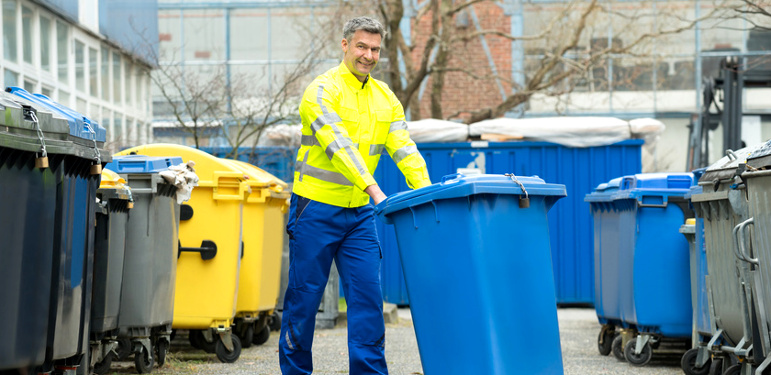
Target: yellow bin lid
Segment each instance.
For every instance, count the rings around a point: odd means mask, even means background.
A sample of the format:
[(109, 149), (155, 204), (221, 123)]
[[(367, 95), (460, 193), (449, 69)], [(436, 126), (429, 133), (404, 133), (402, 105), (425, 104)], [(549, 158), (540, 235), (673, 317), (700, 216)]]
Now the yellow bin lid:
[(113, 171), (108, 169), (104, 168), (101, 175), (100, 189), (119, 189), (130, 188), (126, 185), (126, 182), (120, 175)]
[[(248, 163), (242, 161), (230, 159), (222, 159), (229, 163), (243, 172), (247, 183), (252, 189), (252, 194), (249, 198), (250, 201), (261, 201), (269, 196), (273, 198), (284, 199), (289, 198), (289, 192), (285, 190), (288, 188), (288, 184), (260, 168)], [(256, 189), (263, 189), (267, 190), (268, 194), (257, 194)]]
[(214, 156), (210, 154), (194, 148), (182, 145), (157, 143), (138, 146), (124, 150), (114, 155), (128, 155), (132, 153), (149, 156), (179, 156), (186, 162), (193, 161), (195, 172), (199, 178), (198, 186), (213, 188), (213, 199), (230, 200), (245, 200), (250, 190), (247, 184), (242, 171), (223, 159)]
[(687, 218), (685, 224), (688, 225), (695, 225), (696, 221), (695, 218)]

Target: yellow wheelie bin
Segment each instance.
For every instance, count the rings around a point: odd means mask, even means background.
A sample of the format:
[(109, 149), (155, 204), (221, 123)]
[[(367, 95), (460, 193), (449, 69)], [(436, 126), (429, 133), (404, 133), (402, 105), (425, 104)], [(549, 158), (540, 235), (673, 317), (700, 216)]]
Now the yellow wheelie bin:
[(121, 154), (133, 153), (151, 156), (179, 156), (186, 162), (193, 161), (195, 170), (199, 178), (198, 186), (192, 191), (190, 199), (180, 208), (179, 239), (180, 243), (176, 274), (176, 290), (172, 328), (189, 330), (190, 343), (197, 348), (216, 353), (219, 360), (226, 363), (233, 363), (239, 358), (242, 346), (239, 338), (231, 333), (235, 315), (239, 273), (243, 253), (242, 232), (242, 212), (249, 190), (243, 171), (234, 167), (231, 163), (194, 148), (171, 144), (150, 144), (124, 150)]
[(244, 253), (242, 260), (236, 311), (235, 330), (244, 347), (263, 344), (269, 339), (271, 327), (267, 323), (272, 319), (274, 323), (278, 322), (278, 315), (274, 312), (280, 288), (280, 277), (283, 243), (284, 215), (288, 207), (288, 199), (291, 193), (287, 190), (288, 184), (267, 172), (251, 164), (236, 160), (226, 160), (244, 173), (251, 191), (244, 206), (243, 219), (243, 231)]

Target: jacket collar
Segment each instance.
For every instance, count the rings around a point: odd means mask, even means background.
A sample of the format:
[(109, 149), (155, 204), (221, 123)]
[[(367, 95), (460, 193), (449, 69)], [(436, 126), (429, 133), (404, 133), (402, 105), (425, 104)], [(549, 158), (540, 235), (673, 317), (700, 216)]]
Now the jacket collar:
[(357, 77), (352, 73), (350, 71), (347, 67), (343, 61), (338, 68), (339, 72), (343, 79), (345, 83), (353, 89), (358, 90), (364, 89), (368, 83), (371, 78), (369, 74), (367, 76), (364, 82), (359, 81)]

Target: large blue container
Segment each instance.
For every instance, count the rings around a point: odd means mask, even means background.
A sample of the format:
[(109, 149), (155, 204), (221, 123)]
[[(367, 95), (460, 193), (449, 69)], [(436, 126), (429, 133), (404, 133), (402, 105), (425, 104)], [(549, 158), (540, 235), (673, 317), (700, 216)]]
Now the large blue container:
[[(426, 374), (559, 374), (563, 372), (551, 261), (547, 212), (566, 193), (563, 185), (545, 183), (541, 178), (497, 175), (464, 176), (458, 174), (443, 177), (442, 182), (424, 188), (391, 196), (376, 208), (381, 219), (394, 225), (409, 295), (422, 364)], [(463, 332), (450, 328), (459, 326), (457, 311), (447, 308), (447, 301), (456, 301), (472, 308), (463, 309)], [(523, 208), (523, 197), (529, 196), (529, 207)]]
[[(493, 174), (514, 173), (518, 175), (537, 175), (547, 181), (566, 185), (568, 197), (560, 200), (551, 211), (549, 217), (552, 257), (557, 297), (557, 302), (561, 304), (594, 304), (593, 230), (589, 204), (584, 201), (584, 196), (592, 191), (599, 184), (616, 177), (638, 173), (642, 171), (641, 152), (642, 140), (628, 140), (611, 145), (583, 148), (572, 148), (545, 142), (498, 142), (428, 143), (418, 144), (418, 148), (426, 160), (430, 176), (433, 181), (464, 168), (476, 169), (483, 173)], [(378, 220), (377, 228), (383, 251), (382, 280), (384, 300), (399, 305), (409, 304), (397, 248), (394, 229)], [(385, 153), (374, 175), (382, 190), (388, 195), (409, 190), (403, 176)]]
[[(642, 333), (673, 338), (690, 338), (692, 329), (692, 309), (691, 305), (689, 244), (679, 230), (686, 218), (692, 215), (685, 197), (694, 181), (692, 173), (657, 174), (639, 174), (624, 177), (615, 202), (621, 209), (621, 216), (628, 216), (634, 235), (633, 246), (622, 240), (619, 247), (620, 257), (628, 256), (633, 260), (631, 268), (622, 268), (619, 273), (620, 292), (630, 298), (627, 304), (622, 297), (621, 313), (625, 321)], [(630, 284), (633, 289), (627, 289)]]

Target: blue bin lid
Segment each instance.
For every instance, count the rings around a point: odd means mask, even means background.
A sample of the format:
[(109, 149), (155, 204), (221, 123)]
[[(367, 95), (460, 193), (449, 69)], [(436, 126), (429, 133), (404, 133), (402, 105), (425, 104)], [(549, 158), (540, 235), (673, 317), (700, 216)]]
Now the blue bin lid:
[(106, 129), (102, 127), (96, 122), (89, 119), (85, 116), (71, 109), (52, 100), (46, 96), (41, 94), (32, 94), (21, 88), (13, 86), (6, 88), (6, 91), (35, 103), (38, 103), (49, 109), (62, 115), (67, 119), (70, 126), (70, 135), (79, 138), (90, 140), (95, 140), (101, 142), (105, 142), (106, 138)]
[(618, 177), (613, 179), (608, 182), (599, 184), (592, 193), (587, 194), (584, 199), (584, 201), (589, 202), (609, 202), (614, 200), (614, 197), (617, 193), (621, 184), (623, 177)]
[(177, 156), (162, 157), (158, 157), (142, 155), (124, 155), (122, 156), (113, 156), (113, 160), (104, 167), (120, 174), (145, 174), (156, 173), (167, 170), (169, 166), (183, 164), (182, 158)]
[(616, 199), (642, 199), (642, 197), (657, 196), (665, 197), (674, 196), (684, 197), (689, 192), (695, 181), (693, 173), (642, 173), (623, 177), (619, 192), (616, 195)]
[[(509, 175), (486, 174), (466, 175), (457, 173), (450, 175), (444, 176), (441, 182), (415, 190), (402, 192), (392, 195), (376, 206), (376, 213), (382, 217), (397, 211), (436, 200), (457, 198), (479, 194), (496, 194), (525, 195), (522, 186), (526, 191), (528, 196), (550, 196), (559, 198), (567, 196), (565, 185), (546, 183), (538, 176), (524, 177)], [(515, 179), (520, 182), (522, 187), (513, 180)]]

